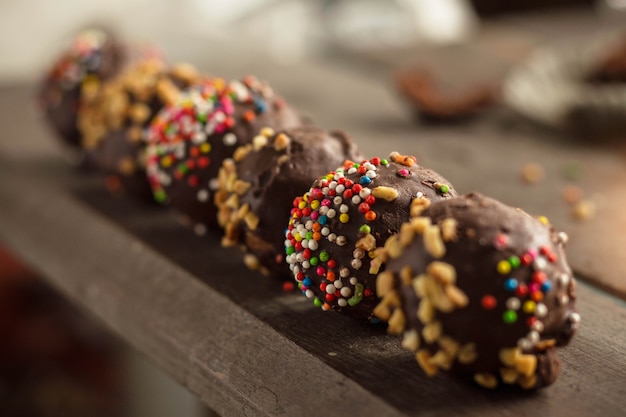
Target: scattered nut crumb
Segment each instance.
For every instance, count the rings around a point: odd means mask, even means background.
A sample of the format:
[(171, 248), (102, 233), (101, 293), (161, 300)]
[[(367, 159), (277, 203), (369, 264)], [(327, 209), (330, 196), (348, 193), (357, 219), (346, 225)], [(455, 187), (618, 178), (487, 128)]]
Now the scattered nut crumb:
[(562, 196), (565, 201), (570, 204), (574, 204), (580, 201), (583, 196), (583, 192), (581, 188), (577, 186), (571, 185), (563, 188), (562, 192)]
[(575, 218), (580, 221), (587, 220), (594, 217), (596, 213), (596, 206), (594, 202), (590, 200), (581, 200), (574, 206), (573, 213)]
[(545, 174), (543, 168), (540, 164), (536, 163), (528, 163), (522, 167), (521, 176), (524, 182), (530, 184), (534, 184), (539, 182), (543, 180)]

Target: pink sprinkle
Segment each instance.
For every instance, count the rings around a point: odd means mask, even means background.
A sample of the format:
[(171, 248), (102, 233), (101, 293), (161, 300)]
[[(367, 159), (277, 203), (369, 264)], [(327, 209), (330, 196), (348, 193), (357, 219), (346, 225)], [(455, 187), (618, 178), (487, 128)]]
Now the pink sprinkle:
[(536, 282), (533, 282), (529, 284), (528, 287), (531, 293), (535, 292), (540, 291), (540, 284)]
[(537, 258), (538, 254), (537, 250), (531, 249), (530, 248), (527, 252), (532, 258), (533, 260)]
[(311, 213), (310, 216), (312, 220), (317, 220), (319, 216), (319, 213), (316, 211), (315, 211)]
[(330, 206), (331, 202), (331, 200), (329, 199), (325, 199), (321, 202), (322, 206)]
[(324, 276), (326, 272), (325, 268), (321, 267), (317, 267), (316, 271), (318, 276)]
[(411, 174), (410, 173), (407, 169), (400, 169), (398, 172), (399, 175), (403, 177), (407, 177)]

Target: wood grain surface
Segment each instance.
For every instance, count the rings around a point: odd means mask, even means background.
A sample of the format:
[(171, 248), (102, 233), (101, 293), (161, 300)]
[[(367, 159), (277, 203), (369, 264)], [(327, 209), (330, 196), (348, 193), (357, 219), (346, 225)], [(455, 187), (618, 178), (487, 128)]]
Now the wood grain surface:
[[(562, 350), (563, 372), (555, 385), (536, 394), (503, 389), (492, 393), (445, 377), (426, 378), (410, 355), (380, 328), (358, 323), (340, 315), (321, 312), (297, 293), (285, 293), (280, 285), (242, 268), (238, 252), (220, 248), (216, 234), (200, 239), (181, 225), (175, 213), (126, 198), (114, 199), (106, 193), (97, 174), (80, 172), (66, 165), (61, 152), (39, 120), (33, 101), (32, 85), (0, 87), (0, 240), (45, 276), (66, 295), (189, 388), (222, 416), (431, 416), (448, 415), (471, 416), (623, 416), (626, 409), (626, 303), (626, 280), (626, 217), (622, 208), (626, 206), (626, 147), (620, 142), (577, 141), (527, 124), (502, 108), (467, 124), (437, 126), (418, 124), (393, 90), (389, 76), (393, 64), (367, 65), (368, 59), (308, 60), (293, 66), (279, 66), (266, 59), (261, 51), (239, 44), (245, 52), (233, 57), (226, 45), (211, 45), (211, 56), (188, 44), (177, 51), (213, 73), (233, 77), (252, 72), (267, 80), (295, 106), (310, 116), (319, 127), (346, 129), (367, 156), (384, 156), (393, 150), (416, 155), (420, 163), (445, 175), (460, 192), (480, 191), (535, 214), (543, 214), (571, 236), (567, 254), (577, 275), (585, 280), (577, 288), (583, 323), (571, 346)], [(563, 173), (573, 162), (583, 170), (575, 184), (597, 203), (597, 215), (581, 223), (573, 219), (570, 206), (561, 199), (562, 188), (573, 183)], [(543, 182), (531, 186), (520, 181), (520, 171), (527, 162), (537, 162), (546, 170)]]

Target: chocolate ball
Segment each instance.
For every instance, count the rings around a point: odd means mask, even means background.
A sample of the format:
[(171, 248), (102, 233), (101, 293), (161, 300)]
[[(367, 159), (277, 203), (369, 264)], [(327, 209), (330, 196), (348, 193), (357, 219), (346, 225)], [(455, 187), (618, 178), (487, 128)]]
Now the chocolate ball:
[(81, 32), (74, 38), (71, 46), (54, 63), (53, 67), (49, 70), (41, 84), (38, 94), (39, 103), (47, 121), (67, 146), (78, 150), (81, 146), (81, 137), (77, 122), (78, 112), (83, 101), (92, 99), (97, 93), (103, 82), (117, 75), (123, 66), (126, 58), (126, 51), (112, 35), (100, 29), (89, 29)]
[(536, 388), (552, 384), (560, 370), (554, 347), (567, 344), (577, 328), (580, 318), (575, 309), (574, 280), (563, 249), (568, 236), (554, 231), (545, 218), (533, 218), (523, 211), (478, 194), (469, 194), (458, 198), (433, 203), (418, 216), (404, 225), (398, 235), (390, 239), (380, 255), (386, 262), (387, 269), (378, 276), (377, 293), (382, 300), (375, 310), (376, 316), (389, 322), (389, 333), (403, 334), (403, 346), (415, 352), (418, 363), (428, 375), (434, 375), (440, 370), (473, 379), (482, 386), (493, 388), (500, 384), (516, 384), (524, 388)]
[(217, 176), (223, 160), (231, 157), (238, 146), (249, 144), (261, 128), (282, 129), (302, 125), (299, 115), (265, 83), (249, 75), (241, 80), (228, 83), (222, 79), (212, 79), (190, 89), (174, 104), (163, 109), (152, 122), (147, 137), (147, 172), (156, 200), (171, 205), (189, 217), (196, 224), (195, 231), (200, 232), (206, 231), (206, 226), (217, 228), (217, 209), (214, 203), (214, 194), (217, 188)]
[(291, 219), (286, 232), (286, 259), (293, 275), (305, 295), (324, 310), (337, 310), (359, 319), (370, 319), (377, 300), (374, 292), (376, 277), (382, 265), (372, 259), (377, 249), (382, 248), (388, 238), (398, 232), (402, 224), (406, 222), (428, 202), (452, 198), (457, 194), (448, 181), (437, 173), (418, 165), (415, 158), (392, 153), (389, 159), (374, 158), (360, 163), (348, 162), (338, 169), (318, 179), (304, 195), (294, 200)]
[(302, 194), (320, 176), (349, 160), (361, 160), (362, 156), (353, 141), (343, 132), (329, 132), (313, 127), (301, 127), (275, 132), (266, 127), (253, 139), (252, 143), (238, 148), (231, 159), (225, 160), (219, 174), (216, 201), (218, 208), (218, 223), (226, 230), (222, 242), (224, 246), (241, 245), (246, 252), (246, 264), (253, 269), (259, 269), (262, 273), (291, 279), (291, 274), (285, 259), (285, 225), (289, 218), (294, 195)]
[(96, 166), (117, 180), (107, 182), (116, 185), (129, 194), (152, 199), (152, 192), (145, 173), (145, 145), (143, 140), (144, 130), (155, 115), (163, 106), (174, 103), (179, 99), (182, 89), (202, 81), (203, 77), (189, 64), (179, 64), (169, 68), (161, 59), (149, 58), (140, 61), (103, 85), (96, 97), (79, 113), (79, 126), (82, 136), (82, 144), (90, 159)]

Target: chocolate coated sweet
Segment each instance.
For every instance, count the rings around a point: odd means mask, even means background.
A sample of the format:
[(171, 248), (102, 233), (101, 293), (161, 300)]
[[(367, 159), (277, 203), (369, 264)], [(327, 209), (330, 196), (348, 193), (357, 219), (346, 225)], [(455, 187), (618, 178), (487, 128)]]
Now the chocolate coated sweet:
[(499, 383), (516, 384), (527, 389), (542, 387), (551, 384), (557, 377), (560, 365), (554, 347), (566, 345), (574, 334), (580, 319), (575, 310), (574, 279), (565, 257), (564, 246), (567, 236), (554, 230), (544, 218), (534, 218), (524, 212), (478, 194), (469, 194), (461, 197), (434, 203), (402, 227), (401, 233), (389, 240), (380, 256), (387, 261), (387, 269), (378, 276), (377, 293), (382, 300), (375, 310), (376, 315), (389, 323), (388, 332), (403, 335), (403, 346), (415, 352), (418, 363), (429, 376), (441, 370), (457, 375), (472, 378), (480, 385), (494, 389)]
[(313, 127), (301, 127), (275, 132), (266, 127), (253, 139), (252, 143), (238, 148), (231, 159), (225, 160), (220, 171), (216, 201), (218, 208), (218, 223), (226, 230), (222, 242), (224, 246), (243, 245), (247, 254), (245, 258), (247, 265), (264, 273), (287, 278), (292, 276), (284, 259), (285, 249), (285, 223), (289, 219), (294, 195), (302, 194), (320, 176), (349, 160), (361, 160), (362, 156), (351, 139), (343, 132), (329, 132)]
[(83, 102), (91, 100), (97, 93), (103, 82), (118, 74), (126, 58), (126, 50), (108, 33), (99, 29), (90, 29), (81, 32), (74, 38), (71, 47), (61, 55), (46, 75), (38, 93), (39, 102), (44, 112), (46, 119), (63, 141), (72, 148), (81, 149), (81, 137), (77, 123), (78, 112)]
[(190, 89), (173, 105), (166, 107), (155, 117), (147, 135), (147, 172), (156, 200), (171, 205), (188, 216), (195, 225), (194, 229), (199, 233), (204, 233), (206, 226), (217, 227), (217, 209), (214, 203), (218, 172), (224, 159), (231, 157), (238, 146), (249, 144), (262, 128), (281, 129), (303, 125), (299, 115), (270, 89), (269, 85), (249, 75), (241, 80), (228, 83), (218, 78), (210, 80)]
[(91, 103), (83, 108), (79, 116), (79, 126), (82, 136), (82, 144), (93, 163), (103, 171), (116, 177), (124, 191), (137, 196), (150, 198), (151, 190), (145, 175), (145, 146), (143, 140), (144, 130), (153, 117), (163, 106), (176, 102), (182, 89), (202, 81), (203, 77), (189, 64), (179, 64), (169, 68), (161, 59), (149, 58), (141, 61), (126, 70), (117, 77), (105, 83)]
[(325, 310), (335, 309), (357, 318), (369, 319), (377, 302), (374, 292), (376, 276), (382, 265), (371, 260), (378, 247), (382, 248), (388, 238), (399, 231), (402, 224), (410, 219), (413, 214), (430, 201), (435, 201), (455, 197), (456, 193), (448, 181), (437, 173), (418, 165), (414, 157), (392, 153), (389, 160), (376, 158), (359, 163), (349, 162), (317, 180), (306, 194), (294, 200), (291, 219), (286, 232), (286, 258), (295, 279), (306, 296), (313, 299), (315, 304)]

